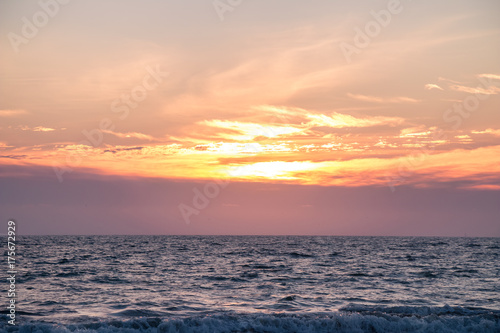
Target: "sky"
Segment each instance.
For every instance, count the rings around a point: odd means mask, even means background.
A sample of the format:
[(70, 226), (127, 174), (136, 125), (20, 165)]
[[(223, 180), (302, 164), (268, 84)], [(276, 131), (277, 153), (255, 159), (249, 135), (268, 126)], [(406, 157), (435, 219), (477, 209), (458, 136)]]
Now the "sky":
[(0, 220), (16, 219), (23, 234), (254, 234), (500, 236), (500, 26), (498, 1), (346, 1), (224, 0), (150, 1), (45, 0), (21, 1), (0, 1)]

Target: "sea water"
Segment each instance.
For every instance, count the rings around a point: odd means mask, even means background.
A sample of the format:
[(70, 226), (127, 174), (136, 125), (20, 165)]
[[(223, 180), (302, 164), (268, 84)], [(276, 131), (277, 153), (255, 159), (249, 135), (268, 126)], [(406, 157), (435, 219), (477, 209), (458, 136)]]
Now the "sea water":
[[(3, 305), (0, 330), (31, 332), (308, 332), (500, 332), (500, 238), (376, 237), (266, 236), (26, 236), (17, 238), (16, 327), (8, 324), (7, 301)], [(2, 278), (1, 288), (6, 300), (8, 281)]]

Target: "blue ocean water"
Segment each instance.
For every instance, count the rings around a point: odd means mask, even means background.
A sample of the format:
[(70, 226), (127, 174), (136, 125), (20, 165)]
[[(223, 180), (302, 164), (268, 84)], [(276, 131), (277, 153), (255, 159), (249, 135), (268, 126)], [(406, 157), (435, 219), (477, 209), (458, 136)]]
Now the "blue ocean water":
[[(26, 236), (17, 238), (17, 327), (7, 325), (7, 309), (3, 306), (0, 330), (30, 332), (500, 332), (500, 238), (372, 237), (254, 236)], [(3, 295), (7, 294), (7, 281), (1, 285)]]

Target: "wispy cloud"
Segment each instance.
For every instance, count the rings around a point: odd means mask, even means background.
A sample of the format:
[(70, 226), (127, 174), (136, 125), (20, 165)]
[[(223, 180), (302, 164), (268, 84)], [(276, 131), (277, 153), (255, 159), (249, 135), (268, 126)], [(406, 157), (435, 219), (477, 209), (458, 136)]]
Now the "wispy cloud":
[(28, 156), (26, 155), (0, 155), (0, 158), (10, 159), (17, 160), (21, 160), (26, 158)]
[(104, 133), (110, 134), (120, 138), (134, 138), (142, 140), (154, 140), (154, 137), (151, 136), (146, 134), (135, 132), (130, 132), (124, 133), (111, 131), (109, 130), (105, 130)]
[(330, 116), (322, 114), (308, 114), (306, 117), (310, 119), (309, 126), (325, 126), (334, 128), (357, 127), (367, 127), (383, 125), (395, 125), (400, 124), (404, 121), (402, 118), (394, 117), (384, 117), (380, 116), (359, 118), (349, 115), (337, 113), (334, 113)]
[[(315, 130), (319, 127), (326, 127), (339, 129), (344, 128), (363, 128), (377, 126), (395, 126), (404, 123), (404, 119), (399, 117), (371, 116), (364, 116), (358, 117), (347, 114), (335, 112), (327, 114), (299, 108), (291, 108), (268, 106), (262, 106), (255, 109), (264, 112), (262, 113), (253, 115), (251, 122), (234, 121), (224, 120), (206, 120), (198, 122), (197, 125), (203, 128), (200, 132), (204, 134), (206, 138), (210, 138), (214, 139), (219, 138), (238, 141), (244, 141), (255, 140), (259, 138), (274, 139), (279, 139), (290, 138), (292, 135), (295, 139), (299, 136), (305, 140), (318, 136), (311, 130)], [(271, 123), (261, 119), (266, 117), (273, 112), (274, 120), (281, 123)]]
[(440, 85), (434, 84), (432, 84), (430, 83), (425, 85), (425, 89), (430, 90), (434, 89), (441, 90), (445, 90), (439, 86)]
[(459, 85), (450, 85), (450, 89), (457, 91), (464, 92), (472, 94), (497, 95), (500, 91), (500, 88), (495, 86), (491, 86), (485, 89), (486, 88), (476, 87), (471, 87)]
[[(500, 87), (496, 86), (494, 81), (488, 82), (483, 79), (496, 80), (500, 80), (500, 75), (488, 73), (483, 74), (479, 74), (475, 77), (479, 78), (483, 86), (484, 87), (471, 87), (467, 85), (463, 82), (456, 81), (448, 79), (438, 78), (441, 80), (445, 80), (454, 84), (449, 84), (449, 88), (454, 91), (464, 92), (472, 94), (497, 95), (496, 94), (500, 93)], [(429, 85), (428, 89), (432, 89), (434, 85), (429, 83), (426, 87), (426, 89)]]
[(0, 142), (0, 148), (12, 148), (13, 146), (8, 145), (4, 142)]
[(471, 133), (476, 134), (488, 134), (496, 136), (500, 136), (500, 129), (496, 129), (488, 128), (490, 129), (480, 130), (482, 131), (476, 130), (471, 131)]
[(32, 129), (32, 130), (36, 132), (48, 132), (55, 131), (55, 129), (41, 126), (38, 126)]
[(478, 76), (478, 77), (483, 78), (488, 78), (493, 79), (500, 80), (500, 75), (494, 74), (481, 74), (479, 75)]
[(47, 127), (41, 126), (39, 126), (32, 128), (28, 126), (24, 125), (19, 127), (17, 127), (24, 131), (44, 132), (48, 132), (55, 131), (55, 130), (56, 129)]
[(28, 113), (24, 110), (19, 110), (3, 109), (5, 110), (0, 110), (0, 117), (13, 117), (15, 116), (27, 114)]
[(438, 77), (439, 82), (440, 81), (451, 82), (457, 84), (464, 84), (464, 82), (454, 80), (442, 77)]
[(351, 98), (369, 102), (378, 103), (416, 103), (420, 101), (416, 99), (408, 97), (401, 96), (399, 97), (394, 97), (386, 98), (382, 97), (372, 96), (357, 94), (348, 93), (347, 96)]

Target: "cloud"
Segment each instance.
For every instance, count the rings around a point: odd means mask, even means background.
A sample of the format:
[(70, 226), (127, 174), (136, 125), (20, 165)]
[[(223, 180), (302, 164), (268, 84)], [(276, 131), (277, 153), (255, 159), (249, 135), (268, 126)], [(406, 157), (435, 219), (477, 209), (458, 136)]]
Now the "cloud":
[(0, 117), (13, 117), (15, 116), (27, 114), (28, 113), (24, 110), (14, 110), (6, 109), (4, 110), (0, 110)]
[(12, 159), (17, 160), (19, 159), (20, 160), (24, 159), (28, 156), (26, 155), (0, 155), (0, 158)]
[(0, 142), (0, 148), (11, 148), (15, 146), (11, 146), (7, 145), (5, 142)]
[[(472, 94), (497, 95), (496, 94), (500, 93), (500, 87), (494, 85), (493, 81), (487, 82), (483, 81), (485, 80), (480, 80), (483, 86), (484, 87), (471, 87), (467, 86), (462, 82), (455, 81), (446, 79), (446, 81), (454, 83), (449, 85), (449, 89), (456, 91), (464, 92)], [(496, 80), (500, 80), (500, 75), (494, 74), (480, 74), (475, 77), (482, 79)], [(439, 78), (440, 80), (443, 78)]]
[(408, 97), (403, 97), (405, 96), (387, 98), (372, 96), (357, 94), (348, 93), (347, 96), (351, 98), (369, 102), (380, 103), (416, 103), (420, 101), (420, 100), (415, 99)]
[(108, 149), (107, 149), (103, 151), (104, 153), (109, 152), (113, 153), (114, 154), (118, 152), (125, 151), (132, 151), (136, 150), (139, 151), (143, 149), (145, 147), (126, 147), (126, 148)]
[(438, 77), (438, 80), (441, 81), (450, 82), (458, 84), (462, 84), (465, 82), (456, 81), (451, 79), (440, 77)]
[(464, 92), (472, 94), (477, 94), (494, 95), (498, 94), (500, 92), (500, 88), (499, 87), (491, 86), (486, 89), (485, 88), (477, 87), (470, 87), (459, 85), (450, 85), (450, 89), (457, 91)]
[(494, 129), (490, 128), (485, 130), (479, 131), (475, 130), (471, 131), (471, 133), (476, 134), (488, 134), (496, 136), (500, 136), (500, 129)]
[(457, 138), (460, 143), (467, 144), (473, 142), (473, 140), (469, 135), (465, 134), (461, 135), (457, 135), (454, 137), (456, 140)]
[(32, 130), (36, 132), (46, 132), (55, 131), (55, 129), (41, 126), (38, 126), (32, 129)]
[(405, 128), (400, 131), (399, 137), (406, 137), (423, 136), (427, 136), (431, 134), (432, 133), (431, 129), (426, 128), (426, 127), (422, 125), (420, 126), (413, 127), (407, 128)]
[(239, 141), (245, 141), (263, 139), (281, 139), (300, 136), (301, 140), (313, 139), (319, 135), (316, 131), (321, 127), (325, 127), (338, 129), (345, 128), (364, 128), (378, 126), (395, 126), (404, 123), (404, 119), (398, 117), (370, 116), (356, 117), (351, 115), (334, 112), (328, 115), (323, 113), (313, 112), (304, 109), (296, 108), (282, 108), (268, 106), (260, 108), (267, 114), (271, 112), (281, 115), (282, 117), (273, 119), (287, 123), (277, 124), (270, 123), (262, 119), (262, 114), (253, 116), (253, 122), (247, 122), (224, 120), (206, 120), (198, 122), (197, 124), (206, 127), (198, 132), (203, 133), (209, 138), (213, 139), (218, 138)]
[(334, 112), (329, 115), (323, 113), (315, 112), (300, 108), (280, 107), (267, 105), (265, 106), (260, 106), (255, 109), (280, 115), (276, 117), (284, 121), (293, 119), (296, 122), (300, 122), (300, 126), (303, 128), (309, 129), (320, 126), (320, 127), (343, 128), (355, 128), (388, 125), (392, 126), (403, 123), (405, 119), (398, 117), (371, 116), (357, 117), (347, 114), (336, 112)]
[[(500, 170), (500, 145), (469, 150), (459, 149), (447, 152), (431, 154), (420, 154), (388, 159), (375, 158), (366, 160), (356, 159), (346, 161), (317, 163), (315, 168), (310, 169), (316, 171), (300, 175), (292, 173), (287, 176), (301, 179), (304, 183), (330, 185), (337, 185), (342, 184), (347, 186), (356, 185), (387, 185), (391, 179), (399, 180), (402, 176), (407, 184), (411, 185), (426, 184), (430, 186), (437, 186), (444, 182), (468, 180), (478, 185), (490, 185), (498, 181), (498, 174)], [(405, 172), (400, 171), (404, 164)]]
[(367, 127), (383, 125), (389, 125), (393, 126), (399, 124), (400, 124), (404, 121), (402, 118), (394, 117), (384, 117), (380, 116), (372, 117), (357, 118), (353, 116), (344, 114), (334, 113), (330, 116), (322, 114), (308, 114), (307, 117), (311, 120), (307, 125), (312, 127), (315, 126), (323, 126), (336, 128), (355, 127)]
[(481, 74), (477, 76), (483, 78), (488, 78), (493, 79), (500, 80), (500, 75), (494, 74)]
[(28, 126), (24, 125), (19, 127), (17, 127), (24, 131), (44, 132), (48, 132), (55, 131), (55, 130), (56, 129), (47, 127), (41, 126), (39, 126), (32, 128)]
[(117, 137), (122, 138), (134, 138), (142, 140), (154, 140), (154, 137), (151, 136), (146, 134), (135, 132), (130, 132), (124, 133), (116, 132), (108, 130), (105, 130), (104, 133), (111, 134)]
[(429, 90), (436, 89), (441, 90), (445, 90), (438, 85), (436, 84), (432, 84), (430, 83), (425, 85), (425, 89)]
[(269, 138), (273, 138), (284, 135), (301, 133), (305, 129), (303, 128), (291, 126), (281, 126), (262, 124), (244, 122), (220, 120), (206, 120), (198, 123), (203, 125), (236, 131), (241, 134), (223, 133), (217, 133), (218, 136), (230, 139), (247, 141), (260, 136)]

